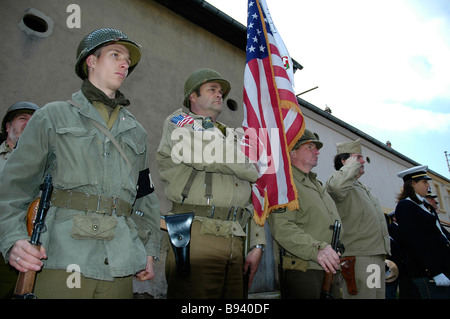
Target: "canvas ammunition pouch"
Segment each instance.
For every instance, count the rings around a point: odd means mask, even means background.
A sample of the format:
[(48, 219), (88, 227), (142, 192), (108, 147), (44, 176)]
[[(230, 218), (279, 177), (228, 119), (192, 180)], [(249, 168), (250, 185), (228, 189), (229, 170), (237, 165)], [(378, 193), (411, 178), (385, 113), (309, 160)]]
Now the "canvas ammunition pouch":
[(357, 289), (356, 285), (354, 267), (356, 259), (356, 257), (354, 256), (350, 256), (348, 257), (344, 257), (340, 259), (341, 272), (346, 282), (347, 286), (348, 293), (351, 295), (356, 295), (357, 293)]
[(71, 237), (78, 239), (93, 239), (109, 241), (114, 237), (116, 228), (118, 223), (117, 218), (112, 215), (130, 217), (132, 206), (127, 202), (118, 198), (86, 193), (72, 190), (64, 190), (55, 188), (52, 193), (51, 200), (51, 206), (82, 211), (83, 212), (73, 216), (73, 226), (71, 230)]
[(73, 216), (73, 226), (71, 230), (71, 236), (76, 239), (93, 239), (109, 241), (114, 238), (115, 232), (116, 227), (118, 222), (116, 218), (112, 216), (102, 215), (91, 213), (81, 213)]
[(175, 256), (177, 271), (181, 273), (186, 274), (190, 272), (190, 241), (191, 235), (190, 233), (194, 215), (193, 211), (189, 213), (185, 213), (172, 215), (167, 215), (164, 217), (171, 245), (173, 249)]
[(236, 222), (244, 229), (247, 224), (249, 219), (252, 217), (252, 213), (247, 209), (243, 207), (234, 206), (228, 207), (219, 207), (203, 205), (181, 204), (173, 202), (172, 213), (177, 214), (188, 211), (194, 212), (196, 217), (206, 217), (212, 219), (216, 219), (222, 221), (232, 221)]

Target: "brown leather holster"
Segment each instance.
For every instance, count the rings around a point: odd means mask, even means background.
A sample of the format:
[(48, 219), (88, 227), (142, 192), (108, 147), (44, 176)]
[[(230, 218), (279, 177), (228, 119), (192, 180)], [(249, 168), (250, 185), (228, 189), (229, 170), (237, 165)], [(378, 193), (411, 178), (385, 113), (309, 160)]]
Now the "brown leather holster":
[(348, 293), (351, 295), (356, 295), (357, 293), (357, 289), (355, 279), (354, 264), (355, 266), (356, 257), (354, 256), (350, 256), (348, 257), (344, 257), (340, 259), (341, 272), (346, 282), (347, 286)]

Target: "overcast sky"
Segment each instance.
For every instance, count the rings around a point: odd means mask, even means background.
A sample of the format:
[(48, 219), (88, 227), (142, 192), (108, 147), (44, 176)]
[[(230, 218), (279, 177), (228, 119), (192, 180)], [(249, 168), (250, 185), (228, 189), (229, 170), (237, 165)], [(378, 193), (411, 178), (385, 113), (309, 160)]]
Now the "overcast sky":
[[(322, 109), (330, 107), (333, 115), (384, 143), (389, 139), (394, 149), (415, 161), (448, 178), (450, 174), (444, 151), (450, 151), (450, 1), (446, 0), (371, 0), (266, 0), (274, 23), (292, 57), (305, 68), (295, 73), (295, 90), (297, 94), (318, 86), (318, 88), (300, 96), (304, 99)], [(206, 0), (211, 4), (246, 26), (247, 14), (247, 0)]]

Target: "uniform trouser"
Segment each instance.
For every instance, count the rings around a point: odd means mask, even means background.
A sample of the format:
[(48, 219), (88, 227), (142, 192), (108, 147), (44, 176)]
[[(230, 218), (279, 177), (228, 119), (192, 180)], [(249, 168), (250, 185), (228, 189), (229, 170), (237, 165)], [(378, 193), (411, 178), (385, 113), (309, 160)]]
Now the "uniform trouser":
[(17, 281), (18, 275), (18, 271), (7, 263), (4, 262), (4, 258), (0, 253), (0, 299), (9, 299), (12, 297), (15, 285)]
[(446, 286), (436, 286), (435, 282), (430, 281), (430, 278), (426, 277), (413, 277), (412, 280), (416, 286), (420, 295), (420, 299), (450, 299), (450, 287)]
[(380, 255), (374, 256), (356, 256), (355, 267), (354, 265), (355, 275), (355, 279), (357, 291), (357, 295), (351, 295), (348, 293), (346, 284), (343, 281), (343, 299), (385, 299), (385, 261), (384, 256)]
[(69, 288), (67, 284), (68, 279), (73, 273), (64, 270), (46, 269), (44, 268), (41, 272), (37, 273), (34, 294), (40, 299), (129, 299), (133, 298), (133, 281), (132, 276), (129, 276), (121, 278), (115, 278), (114, 281), (108, 281), (86, 278), (80, 275), (80, 283), (79, 287)]
[[(305, 272), (298, 270), (285, 270), (282, 277), (283, 279), (282, 288), (282, 299), (319, 299), (321, 295), (323, 280), (325, 272), (322, 270), (318, 270), (310, 269)], [(342, 298), (340, 278), (340, 274), (334, 276), (333, 280), (333, 284), (330, 292), (335, 299), (339, 299)]]
[(243, 298), (243, 247), (244, 239), (230, 235), (227, 237), (204, 234), (200, 234), (201, 224), (199, 221), (193, 221), (191, 232), (190, 253), (190, 273), (186, 274), (178, 273), (176, 268), (175, 259), (172, 247), (168, 251), (165, 268), (168, 286), (167, 295), (168, 299), (182, 298), (186, 299), (190, 298), (195, 299), (215, 299), (222, 298), (229, 299), (233, 298), (238, 299)]

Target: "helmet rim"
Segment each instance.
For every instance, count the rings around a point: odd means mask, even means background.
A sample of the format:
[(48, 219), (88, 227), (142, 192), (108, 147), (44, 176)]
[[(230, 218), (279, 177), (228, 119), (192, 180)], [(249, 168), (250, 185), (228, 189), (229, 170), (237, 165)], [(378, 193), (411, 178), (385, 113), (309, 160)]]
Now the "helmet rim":
[(128, 69), (128, 75), (132, 72), (140, 60), (141, 56), (141, 45), (129, 39), (127, 35), (120, 30), (108, 28), (102, 28), (94, 31), (90, 33), (81, 40), (77, 50), (77, 56), (75, 68), (75, 72), (77, 76), (84, 80), (88, 77), (86, 61), (87, 57), (92, 54), (98, 49), (109, 44), (120, 44), (125, 46), (129, 51), (131, 59), (131, 63)]
[(214, 70), (204, 68), (206, 69), (200, 69), (192, 73), (187, 79), (185, 83), (184, 92), (184, 96), (183, 105), (189, 108), (190, 107), (189, 96), (204, 84), (206, 83), (215, 82), (219, 83), (221, 85), (223, 93), (222, 94), (222, 98), (225, 99), (228, 95), (231, 90), (231, 86), (229, 82), (223, 78), (221, 74)]

